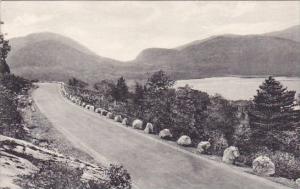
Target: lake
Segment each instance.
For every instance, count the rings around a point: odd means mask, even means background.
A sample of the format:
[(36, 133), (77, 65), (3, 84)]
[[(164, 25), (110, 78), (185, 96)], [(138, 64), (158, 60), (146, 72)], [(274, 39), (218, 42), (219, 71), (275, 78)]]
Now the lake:
[[(213, 95), (217, 93), (222, 95), (224, 98), (232, 100), (246, 100), (253, 99), (253, 97), (256, 93), (256, 91), (265, 79), (266, 78), (256, 78), (258, 77), (253, 78), (231, 77), (213, 77), (211, 78), (198, 79), (184, 80), (178, 80), (175, 85), (175, 87), (182, 87), (187, 84), (194, 89), (206, 92), (211, 95)], [(297, 96), (300, 92), (300, 77), (275, 77), (276, 80), (280, 81), (283, 86), (287, 86), (288, 90), (293, 90), (297, 92)]]

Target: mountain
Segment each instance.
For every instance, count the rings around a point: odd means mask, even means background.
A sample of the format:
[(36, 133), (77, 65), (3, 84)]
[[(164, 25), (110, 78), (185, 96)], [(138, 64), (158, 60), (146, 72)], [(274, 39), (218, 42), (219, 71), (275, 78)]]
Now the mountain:
[(10, 42), (12, 50), (9, 54), (7, 61), (13, 73), (20, 75), (29, 79), (50, 80), (59, 80), (66, 81), (72, 77), (76, 77), (88, 82), (94, 82), (99, 81), (99, 79), (109, 78), (113, 76), (114, 67), (119, 64), (119, 62), (108, 58), (100, 57), (83, 46), (71, 39), (54, 33), (36, 33), (24, 37), (11, 39)]
[(66, 81), (71, 77), (76, 77), (90, 83), (94, 83), (104, 79), (114, 79), (123, 75), (126, 79), (139, 80), (148, 78), (152, 72), (157, 71), (161, 69), (165, 71), (174, 79), (189, 79), (218, 76), (235, 75), (270, 75), (293, 76), (300, 76), (300, 43), (297, 37), (299, 32), (299, 25), (285, 30), (259, 35), (227, 35), (213, 36), (206, 39), (193, 41), (179, 47), (170, 49), (160, 48), (151, 48), (143, 50), (135, 59), (131, 61), (123, 62), (99, 56), (73, 40), (57, 34), (49, 33), (38, 33), (19, 38), (10, 39), (12, 50), (8, 58), (8, 63), (13, 73), (17, 74), (30, 79), (49, 80), (59, 80)]
[(271, 75), (300, 76), (300, 43), (287, 39), (276, 37), (261, 35), (224, 35), (212, 37), (206, 40), (198, 41), (193, 42), (174, 49), (165, 49), (153, 48), (144, 50), (138, 55), (136, 59), (131, 62), (130, 69), (140, 70), (146, 72), (150, 72), (161, 69), (166, 70), (174, 79), (186, 79), (206, 77), (230, 75)]
[(292, 40), (298, 42), (300, 42), (300, 25), (296, 25), (296, 26), (291, 27), (281, 31), (271, 32), (272, 33), (267, 33), (264, 35), (278, 37)]

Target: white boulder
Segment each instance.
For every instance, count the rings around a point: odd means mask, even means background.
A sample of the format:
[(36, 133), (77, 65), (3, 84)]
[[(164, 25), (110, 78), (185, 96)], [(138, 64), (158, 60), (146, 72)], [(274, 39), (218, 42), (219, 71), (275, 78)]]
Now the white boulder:
[(118, 122), (122, 122), (122, 118), (121, 115), (117, 115), (114, 117), (114, 121)]
[(299, 179), (295, 179), (297, 180), (295, 181), (298, 187), (300, 188), (300, 178), (297, 178)]
[(186, 135), (181, 136), (177, 141), (177, 144), (184, 146), (188, 146), (192, 144), (192, 141), (190, 137)]
[(132, 126), (134, 129), (141, 129), (139, 130), (143, 129), (143, 121), (141, 120), (137, 119), (133, 121)]
[(90, 105), (89, 110), (94, 112), (95, 109), (94, 106)]
[(149, 134), (150, 133), (154, 133), (154, 127), (152, 123), (147, 123), (145, 128), (144, 131), (144, 132)]
[(101, 113), (102, 108), (101, 110), (101, 108), (96, 108), (95, 111), (97, 113)]
[(169, 129), (164, 129), (159, 132), (159, 137), (163, 139), (168, 139), (172, 138), (172, 135)]
[(106, 116), (106, 117), (110, 119), (114, 119), (114, 117), (113, 113), (109, 112), (108, 112)]
[(269, 157), (265, 156), (258, 156), (252, 163), (252, 168), (254, 173), (258, 175), (267, 176), (273, 175), (275, 172), (275, 165), (271, 160)]
[(211, 145), (209, 141), (201, 141), (197, 146), (197, 151), (202, 154), (203, 154), (207, 153), (208, 149), (212, 146)]
[(128, 119), (126, 118), (125, 117), (122, 121), (122, 125), (123, 125), (127, 126), (128, 124)]
[(235, 161), (240, 155), (238, 148), (234, 146), (229, 146), (231, 147), (226, 148), (223, 153), (222, 161), (229, 164), (234, 164)]

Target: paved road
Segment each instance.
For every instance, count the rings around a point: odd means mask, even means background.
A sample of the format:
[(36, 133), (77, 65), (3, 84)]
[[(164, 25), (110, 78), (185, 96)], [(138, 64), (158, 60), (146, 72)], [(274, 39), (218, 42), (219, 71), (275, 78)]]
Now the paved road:
[(61, 132), (74, 144), (94, 157), (102, 163), (115, 162), (120, 162), (128, 169), (132, 176), (136, 186), (141, 189), (233, 189), (237, 188), (244, 189), (271, 189), (286, 188), (281, 185), (277, 184), (256, 176), (240, 172), (224, 164), (211, 161), (193, 154), (185, 152), (153, 138), (135, 131), (135, 130), (123, 127), (118, 124), (99, 115), (81, 108), (71, 103), (61, 96), (58, 84), (51, 83), (44, 83), (33, 93), (33, 97), (37, 105), (41, 111), (57, 129)]

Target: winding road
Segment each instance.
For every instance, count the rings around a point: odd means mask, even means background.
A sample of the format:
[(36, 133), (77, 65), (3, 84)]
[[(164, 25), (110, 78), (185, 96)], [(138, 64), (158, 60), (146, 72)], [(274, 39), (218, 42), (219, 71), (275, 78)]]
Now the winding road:
[(285, 187), (260, 177), (242, 172), (222, 163), (215, 162), (173, 146), (160, 140), (132, 129), (121, 126), (120, 124), (94, 113), (84, 109), (70, 102), (61, 95), (59, 84), (53, 83), (41, 83), (38, 88), (33, 93), (33, 98), (38, 108), (61, 133), (77, 147), (91, 155), (98, 161), (103, 164), (107, 164), (111, 162), (119, 162), (131, 173), (135, 188), (144, 189), (248, 189), (277, 189)]

